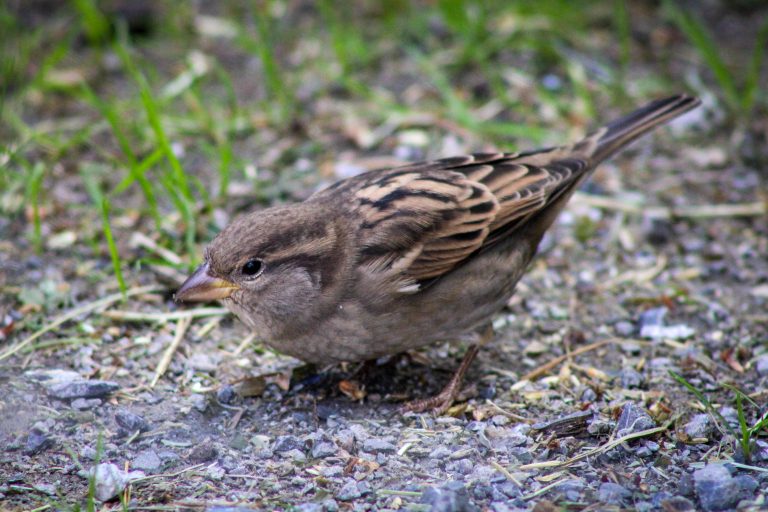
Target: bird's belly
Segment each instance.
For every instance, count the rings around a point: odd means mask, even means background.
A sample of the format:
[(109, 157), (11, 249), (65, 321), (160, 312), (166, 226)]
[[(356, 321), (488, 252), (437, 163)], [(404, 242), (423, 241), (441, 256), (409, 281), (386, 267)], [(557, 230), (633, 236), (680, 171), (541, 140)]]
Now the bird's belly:
[[(456, 278), (461, 280), (460, 285), (445, 278), (422, 292), (384, 304), (371, 305), (359, 300), (352, 300), (342, 303), (334, 314), (329, 315), (301, 335), (269, 344), (277, 350), (308, 362), (319, 364), (329, 364), (344, 361), (352, 362), (372, 359), (426, 346), (438, 342), (449, 342), (467, 338), (489, 322), (505, 305), (513, 293), (515, 286), (527, 263), (528, 254), (513, 255), (508, 252), (497, 258), (486, 257), (476, 265), (467, 265)], [(520, 269), (510, 273), (511, 268)]]

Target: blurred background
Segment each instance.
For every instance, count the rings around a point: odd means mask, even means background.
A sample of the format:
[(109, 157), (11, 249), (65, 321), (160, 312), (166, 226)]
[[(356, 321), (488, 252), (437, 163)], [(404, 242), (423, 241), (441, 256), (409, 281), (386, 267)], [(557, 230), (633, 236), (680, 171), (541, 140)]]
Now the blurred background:
[[(322, 186), (369, 169), (484, 150), (515, 151), (568, 142), (651, 99), (686, 92), (701, 97), (703, 105), (604, 164), (562, 214), (498, 323), (499, 339), (485, 348), (474, 367), (475, 398), (450, 414), (478, 421), (515, 418), (550, 419), (589, 409), (599, 411), (606, 422), (624, 416), (620, 404), (648, 411), (667, 436), (634, 460), (618, 458), (593, 479), (592, 460), (572, 471), (592, 483), (631, 482), (632, 496), (693, 492), (688, 469), (710, 457), (729, 456), (758, 465), (768, 462), (768, 444), (749, 445), (768, 425), (764, 410), (768, 373), (768, 63), (768, 2), (757, 0), (329, 1), (5, 0), (0, 3), (0, 387), (0, 446), (0, 491), (25, 510), (50, 508), (55, 493), (72, 500), (92, 493), (80, 469), (98, 458), (104, 431), (104, 458), (126, 468), (140, 466), (139, 450), (156, 449), (165, 459), (142, 467), (149, 475), (220, 457), (235, 476), (216, 474), (201, 488), (199, 475), (173, 473), (174, 483), (148, 477), (140, 493), (150, 503), (186, 498), (307, 499), (304, 481), (291, 478), (290, 460), (243, 457), (291, 429), (296, 436), (313, 436), (317, 426), (361, 418), (355, 427), (374, 428), (387, 439), (423, 442), (477, 450), (464, 467), (486, 485), (495, 460), (473, 438), (421, 436), (429, 415), (411, 421), (391, 412), (399, 401), (440, 389), (463, 352), (451, 344), (384, 362), (371, 379), (305, 389), (297, 364), (261, 347), (245, 327), (216, 307), (182, 308), (170, 299), (173, 291), (202, 257), (203, 246), (237, 214), (278, 203), (302, 200)], [(382, 507), (420, 498), (412, 479), (436, 484), (457, 474), (427, 460), (396, 454), (387, 463), (356, 470), (361, 458), (337, 458), (332, 480), (311, 476), (319, 498), (342, 487), (341, 474), (379, 478), (406, 494), (376, 497)], [(76, 406), (41, 392), (40, 378), (108, 379), (119, 393)], [(120, 407), (144, 416), (159, 432), (118, 441)], [(549, 439), (524, 461), (578, 453), (585, 446)], [(705, 413), (721, 403), (720, 430), (690, 431), (679, 423)], [(517, 385), (557, 354), (566, 363)], [(571, 362), (571, 349), (597, 341), (606, 345)], [(643, 335), (645, 327), (661, 329), (667, 321), (671, 332), (664, 341)], [(574, 490), (564, 501), (578, 507), (591, 501)], [(332, 378), (354, 379), (343, 365)], [(606, 429), (583, 442), (599, 445)], [(740, 499), (729, 480), (730, 506)], [(764, 477), (745, 493), (766, 489)], [(710, 498), (728, 494), (710, 486)], [(470, 431), (446, 422), (444, 428)]]
[(304, 198), (322, 184), (368, 169), (409, 161), (491, 149), (514, 150), (569, 141), (615, 115), (655, 97), (686, 91), (702, 96), (705, 105), (681, 129), (706, 147), (697, 154), (702, 164), (741, 171), (765, 165), (768, 8), (764, 2), (580, 1), (481, 1), (459, 0), (359, 2), (343, 8), (333, 1), (304, 2), (294, 0), (198, 2), (103, 0), (10, 0), (0, 7), (1, 152), (0, 157), (0, 237), (18, 250), (72, 249), (87, 256), (107, 257), (111, 248), (116, 273), (142, 258), (127, 258), (131, 232), (139, 230), (182, 258), (157, 264), (186, 267), (200, 257), (198, 243), (210, 239), (235, 212), (262, 204)]

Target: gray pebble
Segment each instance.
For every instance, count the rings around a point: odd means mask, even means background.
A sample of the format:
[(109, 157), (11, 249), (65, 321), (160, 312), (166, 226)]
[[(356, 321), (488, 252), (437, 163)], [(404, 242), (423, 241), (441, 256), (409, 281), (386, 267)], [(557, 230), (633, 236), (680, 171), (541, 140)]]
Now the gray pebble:
[(428, 457), (431, 459), (443, 460), (450, 456), (452, 452), (449, 448), (443, 445), (440, 445), (431, 452)]
[(622, 388), (626, 389), (630, 389), (639, 388), (643, 385), (644, 379), (643, 375), (633, 368), (631, 367), (624, 367), (620, 372), (620, 380)]
[(328, 440), (321, 440), (314, 445), (312, 449), (312, 458), (322, 458), (329, 457), (335, 455), (338, 451), (338, 447), (332, 441)]
[(768, 376), (768, 354), (763, 354), (758, 357), (754, 362), (754, 366), (758, 374), (763, 377)]
[(734, 481), (738, 487), (740, 499), (752, 499), (756, 490), (758, 489), (759, 483), (756, 479), (749, 475), (739, 475), (733, 478)]
[(556, 486), (557, 490), (563, 494), (567, 500), (575, 502), (581, 500), (585, 484), (583, 481), (576, 479), (569, 479), (562, 482)]
[(88, 399), (84, 398), (77, 398), (71, 402), (71, 408), (78, 410), (86, 410), (98, 407), (102, 404), (102, 400), (95, 398)]
[(149, 473), (157, 472), (162, 465), (162, 461), (154, 450), (149, 449), (141, 452), (133, 459), (132, 467), (135, 469), (145, 471)]
[(682, 496), (677, 496), (673, 497), (669, 497), (660, 501), (659, 506), (663, 511), (678, 512), (692, 512), (696, 510), (694, 503)]
[(209, 442), (203, 442), (194, 446), (190, 451), (188, 455), (189, 460), (194, 463), (202, 463), (214, 460), (218, 455), (218, 451), (214, 445)]
[(217, 392), (216, 395), (218, 401), (223, 404), (231, 404), (237, 398), (237, 394), (233, 386), (227, 384), (220, 387)]
[(113, 498), (123, 491), (130, 481), (139, 478), (144, 477), (144, 473), (140, 471), (134, 471), (128, 472), (122, 471), (119, 467), (114, 464), (108, 463), (98, 465), (91, 469), (90, 473), (94, 480), (95, 497), (100, 501), (107, 501)]
[(598, 492), (598, 499), (603, 503), (614, 505), (621, 505), (629, 500), (632, 494), (629, 490), (618, 484), (611, 482), (605, 482), (600, 485)]
[(303, 451), (305, 447), (304, 442), (295, 436), (289, 435), (283, 435), (285, 436), (280, 436), (276, 439), (274, 444), (273, 451), (279, 453), (284, 452), (288, 452), (292, 450), (301, 450)]
[(46, 432), (36, 428), (33, 428), (28, 435), (23, 452), (28, 455), (33, 455), (41, 453), (53, 445), (53, 440), (48, 436)]
[(731, 475), (727, 468), (721, 464), (710, 464), (705, 467), (694, 472), (693, 476), (695, 488), (702, 509), (708, 511), (715, 511), (732, 510), (739, 498), (740, 490), (739, 484)]
[(208, 406), (208, 399), (205, 395), (201, 394), (192, 394), (190, 398), (192, 405), (198, 412), (203, 413), (205, 412)]
[[(624, 320), (617, 322), (614, 326), (615, 335), (626, 338), (635, 335), (636, 331), (635, 325), (631, 322)], [(633, 344), (634, 346), (639, 348), (638, 344)], [(624, 345), (623, 342), (621, 346), (624, 350)]]
[(118, 409), (115, 414), (115, 421), (120, 428), (124, 430), (123, 434), (127, 435), (135, 433), (136, 431), (145, 432), (150, 430), (149, 424), (147, 422), (143, 417), (128, 410), (124, 409)]
[(430, 486), (424, 489), (420, 502), (431, 506), (430, 512), (463, 512), (476, 510), (476, 508), (470, 501), (468, 492), (463, 483), (458, 481), (451, 481), (439, 487)]
[(336, 495), (336, 498), (342, 501), (350, 501), (357, 498), (361, 497), (362, 495), (361, 491), (358, 488), (358, 483), (353, 479), (349, 479), (347, 483), (343, 485)]
[(713, 424), (708, 414), (702, 414), (704, 413), (693, 416), (683, 427), (685, 433), (690, 439), (701, 438), (708, 438), (713, 430)]
[(390, 453), (396, 451), (395, 445), (389, 442), (382, 439), (370, 438), (364, 441), (363, 446), (363, 450), (367, 452), (381, 452)]
[(723, 418), (732, 428), (737, 429), (739, 428), (739, 424), (738, 413), (735, 408), (728, 406), (724, 406), (719, 409), (720, 414)]
[(97, 380), (82, 380), (80, 381), (63, 382), (51, 385), (48, 389), (48, 394), (54, 398), (63, 399), (88, 398), (102, 398), (118, 390), (120, 387), (116, 382)]
[(688, 497), (693, 497), (695, 492), (693, 475), (688, 473), (684, 473), (679, 478), (677, 491), (680, 495)]
[(656, 427), (655, 423), (645, 409), (631, 402), (627, 402), (622, 409), (622, 411), (616, 427), (618, 437), (625, 435)]

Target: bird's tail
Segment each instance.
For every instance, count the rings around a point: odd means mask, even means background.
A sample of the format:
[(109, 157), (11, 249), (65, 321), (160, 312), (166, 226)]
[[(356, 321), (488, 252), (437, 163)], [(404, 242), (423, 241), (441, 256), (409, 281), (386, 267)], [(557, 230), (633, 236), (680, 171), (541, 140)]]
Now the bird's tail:
[(700, 100), (695, 97), (682, 94), (653, 101), (638, 109), (606, 125), (591, 134), (574, 146), (574, 150), (587, 155), (593, 167), (644, 134), (694, 108), (700, 104)]

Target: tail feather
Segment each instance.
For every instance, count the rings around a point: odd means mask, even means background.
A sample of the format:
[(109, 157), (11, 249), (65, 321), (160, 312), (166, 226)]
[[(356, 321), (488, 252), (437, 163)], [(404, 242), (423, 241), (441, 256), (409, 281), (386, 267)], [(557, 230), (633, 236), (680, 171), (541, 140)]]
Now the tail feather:
[(586, 138), (576, 146), (584, 144), (592, 150), (588, 152), (592, 166), (606, 159), (636, 139), (652, 130), (658, 126), (694, 108), (700, 104), (700, 99), (682, 94), (653, 101), (642, 107), (610, 123)]

